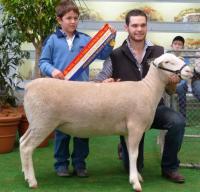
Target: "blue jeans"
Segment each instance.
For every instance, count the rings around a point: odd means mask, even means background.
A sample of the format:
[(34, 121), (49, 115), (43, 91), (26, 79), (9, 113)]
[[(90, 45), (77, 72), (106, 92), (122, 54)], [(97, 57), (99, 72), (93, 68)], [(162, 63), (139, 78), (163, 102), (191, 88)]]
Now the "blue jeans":
[[(186, 80), (181, 80), (181, 81), (178, 85), (177, 83), (176, 92), (178, 95), (179, 110), (186, 119), (186, 94), (188, 89), (187, 82)], [(192, 89), (192, 92), (195, 97), (200, 101), (200, 80), (197, 79), (197, 80), (192, 81), (191, 85)]]
[(200, 80), (198, 79), (193, 81), (191, 87), (192, 85), (192, 92), (195, 97), (200, 101)]
[[(55, 135), (54, 155), (55, 159), (56, 159), (56, 163), (54, 164), (55, 170), (58, 170), (67, 169), (70, 163), (70, 157), (69, 144), (71, 136), (63, 133), (60, 131), (56, 130)], [(73, 151), (71, 156), (72, 160), (72, 165), (76, 170), (79, 169), (85, 169), (86, 167), (86, 165), (85, 160), (89, 153), (89, 139), (73, 137)]]
[[(163, 130), (167, 130), (163, 152), (161, 164), (161, 167), (163, 171), (170, 171), (177, 170), (179, 166), (178, 152), (180, 151), (182, 143), (185, 130), (185, 119), (182, 115), (181, 113), (177, 112), (170, 108), (163, 105), (159, 106), (158, 105), (156, 112), (154, 120), (152, 125), (151, 128)], [(143, 168), (144, 164), (143, 156), (144, 140), (144, 135), (139, 146), (139, 152), (137, 162), (137, 167), (139, 172), (141, 172)], [(128, 154), (125, 142), (124, 143), (124, 139), (121, 135), (120, 142), (121, 140), (122, 150), (122, 156), (125, 168), (127, 169), (129, 166), (129, 161)]]
[(180, 114), (181, 112), (182, 114), (186, 119), (186, 94), (188, 89), (187, 82), (186, 80), (181, 80), (179, 84), (178, 82), (176, 89), (176, 92), (178, 96), (178, 101)]

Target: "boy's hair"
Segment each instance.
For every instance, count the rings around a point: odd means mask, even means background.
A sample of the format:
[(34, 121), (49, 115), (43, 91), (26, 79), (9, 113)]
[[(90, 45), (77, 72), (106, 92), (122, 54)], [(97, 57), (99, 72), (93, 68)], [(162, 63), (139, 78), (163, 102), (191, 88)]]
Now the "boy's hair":
[(184, 46), (185, 40), (182, 36), (178, 36), (174, 37), (174, 38), (172, 42), (173, 45), (174, 41), (181, 41), (183, 44)]
[(76, 4), (71, 0), (61, 0), (59, 4), (57, 5), (56, 10), (56, 16), (61, 18), (67, 13), (71, 11), (75, 12), (79, 17), (80, 13), (79, 10)]
[(130, 21), (130, 17), (133, 16), (142, 16), (146, 18), (146, 22), (148, 18), (147, 17), (147, 16), (144, 11), (143, 11), (139, 9), (134, 9), (130, 11), (126, 14), (125, 19), (126, 25), (129, 25)]

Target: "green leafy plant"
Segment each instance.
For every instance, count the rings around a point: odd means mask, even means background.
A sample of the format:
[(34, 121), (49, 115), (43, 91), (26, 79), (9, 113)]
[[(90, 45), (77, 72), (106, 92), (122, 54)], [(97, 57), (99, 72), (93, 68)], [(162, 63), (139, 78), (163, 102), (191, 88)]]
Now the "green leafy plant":
[(28, 58), (29, 56), (28, 52), (23, 52), (21, 49), (21, 38), (22, 36), (19, 31), (16, 30), (16, 23), (17, 25), (15, 18), (8, 14), (5, 14), (3, 18), (2, 19), (2, 25), (0, 29), (0, 83), (0, 110), (1, 110), (3, 106), (8, 105), (15, 106), (16, 104), (16, 98), (14, 94), (14, 91), (18, 82), (16, 80), (21, 78), (17, 72), (17, 67), (23, 63), (23, 58)]
[[(0, 0), (1, 5), (3, 6), (4, 10), (14, 17), (17, 23), (16, 27), (16, 31), (17, 30), (21, 32), (21, 39), (23, 42), (27, 42), (32, 43), (35, 49), (35, 65), (33, 73), (33, 79), (35, 78), (40, 77), (39, 72), (38, 64), (39, 58), (41, 51), (43, 42), (47, 37), (49, 35), (54, 32), (57, 25), (57, 23), (55, 13), (55, 8), (60, 1), (61, 0), (25, 0), (27, 1), (21, 0)], [(70, 0), (68, 1), (72, 1), (80, 7), (87, 7), (84, 1), (85, 0)]]
[(56, 18), (55, 15), (55, 8), (57, 4), (60, 0), (25, 0), (27, 1), (21, 0), (0, 0), (1, 5), (3, 6), (4, 10), (5, 11), (14, 17), (16, 22), (17, 23), (16, 28), (21, 34), (21, 39), (23, 42), (27, 42), (32, 43), (35, 49), (35, 65), (33, 73), (33, 78), (36, 78), (40, 76), (38, 66), (38, 62), (42, 47), (42, 44), (46, 37), (54, 31), (57, 24)]

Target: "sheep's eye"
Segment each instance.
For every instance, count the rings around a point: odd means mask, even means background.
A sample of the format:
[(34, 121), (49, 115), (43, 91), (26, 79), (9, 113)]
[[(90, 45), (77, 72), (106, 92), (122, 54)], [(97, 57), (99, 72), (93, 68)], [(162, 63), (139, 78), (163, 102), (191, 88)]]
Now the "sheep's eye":
[(164, 62), (167, 64), (170, 62), (168, 61)]

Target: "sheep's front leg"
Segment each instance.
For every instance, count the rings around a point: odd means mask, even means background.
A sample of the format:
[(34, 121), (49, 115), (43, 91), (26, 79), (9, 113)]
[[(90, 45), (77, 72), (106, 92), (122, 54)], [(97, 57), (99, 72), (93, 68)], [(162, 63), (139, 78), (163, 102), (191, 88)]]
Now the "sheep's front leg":
[(143, 133), (140, 129), (134, 129), (137, 127), (132, 127), (130, 132), (130, 128), (129, 131), (128, 136), (126, 140), (127, 140), (127, 146), (129, 154), (129, 161), (130, 167), (129, 180), (132, 185), (133, 185), (133, 189), (138, 192), (142, 191), (142, 189), (139, 181), (142, 181), (142, 178), (140, 174), (138, 173), (137, 168), (137, 164), (138, 150), (140, 141), (142, 137)]
[[(40, 129), (32, 128), (30, 123), (30, 125), (29, 128), (22, 139), (20, 139), (20, 154), (22, 165), (22, 171), (23, 169), (25, 179), (28, 183), (30, 188), (36, 188), (37, 186), (37, 181), (35, 177), (35, 174), (33, 164), (32, 155), (34, 150), (47, 136), (49, 132), (41, 132), (41, 130)], [(49, 130), (48, 128), (47, 126), (47, 130)], [(39, 126), (40, 125), (36, 126), (39, 127)], [(45, 126), (44, 128), (46, 128)], [(51, 132), (51, 129), (50, 130)]]

